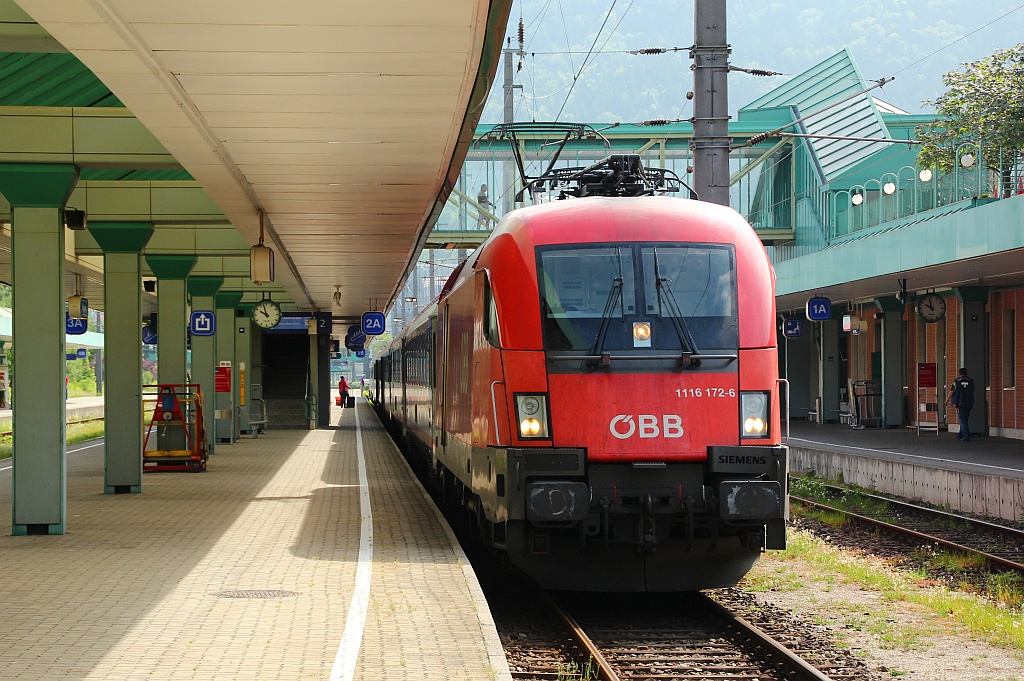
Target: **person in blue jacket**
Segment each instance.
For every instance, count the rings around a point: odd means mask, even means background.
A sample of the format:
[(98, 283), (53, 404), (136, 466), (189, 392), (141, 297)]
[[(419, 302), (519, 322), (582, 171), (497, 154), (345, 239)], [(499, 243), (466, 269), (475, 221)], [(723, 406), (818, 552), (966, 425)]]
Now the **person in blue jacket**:
[(960, 368), (958, 377), (951, 383), (949, 394), (945, 401), (947, 405), (951, 404), (956, 408), (959, 426), (957, 439), (964, 441), (969, 441), (971, 436), (968, 424), (969, 417), (974, 404), (975, 382), (968, 376), (965, 368)]

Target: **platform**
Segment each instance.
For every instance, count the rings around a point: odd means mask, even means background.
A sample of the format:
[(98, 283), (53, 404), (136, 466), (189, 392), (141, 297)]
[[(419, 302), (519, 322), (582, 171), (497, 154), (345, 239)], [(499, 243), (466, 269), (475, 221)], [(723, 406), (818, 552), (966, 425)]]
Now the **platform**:
[(839, 479), (858, 486), (967, 512), (1013, 520), (1024, 520), (1024, 441), (999, 437), (973, 437), (968, 443), (957, 440), (954, 434), (946, 432), (917, 434), (914, 429), (854, 429), (850, 426), (793, 421), (791, 425), (790, 452), (791, 473), (813, 472), (825, 478)]
[[(315, 431), (268, 431), (264, 436), (218, 447), (206, 473), (146, 473), (141, 494), (102, 495), (102, 448), (93, 444), (70, 446), (67, 461), (68, 532), (62, 536), (0, 536), (0, 664), (2, 679), (205, 679), (511, 679), (487, 606), (467, 559), (365, 402), (353, 410), (334, 409), (332, 422), (340, 428)], [(11, 527), (10, 469), (0, 471), (0, 526)], [(360, 484), (360, 453), (365, 461), (366, 484)], [(369, 499), (369, 512), (360, 505), (365, 493)]]

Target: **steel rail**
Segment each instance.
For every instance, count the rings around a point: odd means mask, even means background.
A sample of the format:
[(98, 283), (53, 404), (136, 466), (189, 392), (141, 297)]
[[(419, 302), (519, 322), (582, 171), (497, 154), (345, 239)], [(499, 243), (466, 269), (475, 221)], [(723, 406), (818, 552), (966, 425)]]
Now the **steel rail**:
[[(790, 499), (807, 506), (827, 511), (836, 512), (861, 522), (908, 536), (956, 550), (985, 557), (990, 562), (1024, 574), (1024, 565), (983, 551), (891, 523), (830, 506), (817, 502), (790, 495)], [(922, 507), (916, 507), (925, 510), (929, 510)], [(953, 517), (961, 519), (958, 515)]]
[(742, 634), (754, 642), (761, 648), (767, 651), (772, 660), (780, 664), (795, 679), (799, 681), (833, 681), (831, 677), (824, 674), (794, 652), (752, 623), (741, 617), (702, 592), (701, 597), (707, 601), (707, 607), (720, 617), (735, 625), (741, 630)]
[[(786, 673), (798, 681), (834, 681), (831, 677), (824, 674), (794, 652), (750, 622), (734, 613), (705, 594), (700, 594), (707, 608), (716, 616), (737, 628), (742, 636), (752, 642), (773, 661), (785, 669)], [(586, 651), (597, 665), (598, 678), (604, 681), (620, 681), (620, 678), (600, 651), (569, 613), (545, 594), (544, 599), (549, 607), (567, 626), (580, 648)]]
[(602, 681), (620, 681), (620, 678), (592, 641), (567, 611), (566, 611), (546, 594), (544, 594), (544, 602), (567, 627), (580, 648), (586, 651), (598, 666), (598, 678)]

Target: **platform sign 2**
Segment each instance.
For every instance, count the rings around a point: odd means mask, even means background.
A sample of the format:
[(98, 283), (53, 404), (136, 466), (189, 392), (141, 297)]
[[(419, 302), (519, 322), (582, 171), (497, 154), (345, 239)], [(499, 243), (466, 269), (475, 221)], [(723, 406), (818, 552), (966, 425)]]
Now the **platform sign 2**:
[(375, 335), (379, 335), (383, 333), (385, 329), (385, 318), (383, 312), (375, 311), (369, 311), (363, 313), (361, 320), (361, 329), (364, 334), (368, 336)]
[(85, 319), (71, 318), (66, 312), (66, 335), (81, 335), (87, 332), (87, 320)]
[(783, 335), (787, 338), (798, 338), (802, 336), (803, 330), (802, 320), (797, 318), (786, 318), (783, 323)]
[(809, 299), (806, 304), (806, 316), (808, 320), (817, 322), (826, 321), (831, 317), (831, 302), (828, 298), (817, 296)]

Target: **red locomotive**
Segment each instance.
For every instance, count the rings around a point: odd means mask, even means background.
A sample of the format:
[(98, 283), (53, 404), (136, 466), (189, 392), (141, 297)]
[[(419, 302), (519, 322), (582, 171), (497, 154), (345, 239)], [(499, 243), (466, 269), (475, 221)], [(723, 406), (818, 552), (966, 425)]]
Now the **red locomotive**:
[(438, 298), (391, 345), (375, 364), (376, 405), (427, 469), (442, 499), (468, 508), (482, 539), (547, 588), (614, 591), (683, 591), (735, 585), (766, 548), (785, 548), (787, 449), (781, 442), (773, 273), (762, 244), (744, 219), (730, 208), (666, 196), (591, 196), (527, 207), (507, 214), (484, 244), (453, 273)]

